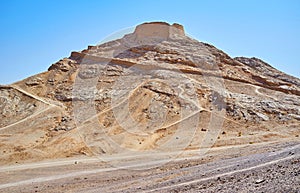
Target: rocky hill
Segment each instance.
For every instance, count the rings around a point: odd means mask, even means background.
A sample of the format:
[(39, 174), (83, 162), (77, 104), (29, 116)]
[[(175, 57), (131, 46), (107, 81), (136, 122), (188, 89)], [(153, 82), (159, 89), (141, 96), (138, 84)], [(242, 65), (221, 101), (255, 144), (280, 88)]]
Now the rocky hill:
[(162, 152), (181, 151), (209, 147), (220, 147), (232, 145), (251, 144), (284, 140), (299, 141), (300, 125), (300, 80), (277, 70), (260, 59), (240, 57), (232, 58), (222, 51), (211, 45), (200, 42), (185, 35), (184, 27), (176, 23), (172, 25), (162, 22), (139, 24), (133, 33), (126, 35), (122, 38), (99, 45), (91, 46), (81, 52), (72, 52), (70, 57), (62, 59), (51, 65), (47, 71), (22, 80), (13, 84), (0, 87), (0, 164), (7, 164), (77, 156), (109, 155), (127, 152)]

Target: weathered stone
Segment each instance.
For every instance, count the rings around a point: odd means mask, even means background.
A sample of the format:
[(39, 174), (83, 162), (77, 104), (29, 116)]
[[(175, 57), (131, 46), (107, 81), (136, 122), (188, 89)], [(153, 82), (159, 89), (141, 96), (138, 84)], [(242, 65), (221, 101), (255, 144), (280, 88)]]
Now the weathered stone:
[(48, 69), (49, 71), (52, 70), (59, 70), (63, 72), (66, 72), (70, 70), (75, 68), (75, 65), (77, 62), (73, 60), (68, 58), (65, 58), (51, 65)]
[(35, 78), (31, 78), (27, 81), (26, 82), (25, 84), (29, 86), (36, 86), (42, 84), (43, 82), (42, 78), (36, 77)]

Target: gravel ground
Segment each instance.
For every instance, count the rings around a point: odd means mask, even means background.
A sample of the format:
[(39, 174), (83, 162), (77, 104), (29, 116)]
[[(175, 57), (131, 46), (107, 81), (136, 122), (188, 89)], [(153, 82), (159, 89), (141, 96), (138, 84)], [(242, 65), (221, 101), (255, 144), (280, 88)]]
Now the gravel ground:
[(251, 170), (217, 178), (204, 181), (205, 182), (191, 184), (173, 188), (169, 188), (168, 190), (163, 192), (226, 192), (230, 193), (235, 192), (280, 192), (284, 193), (291, 192), (300, 192), (300, 160), (299, 155), (297, 158), (293, 158), (279, 162), (278, 163), (262, 167)]
[[(289, 142), (291, 143), (267, 144), (263, 146), (248, 146), (244, 148), (229, 149), (215, 152), (209, 152), (206, 157), (195, 159), (185, 159), (178, 161), (174, 161), (159, 167), (145, 170), (133, 170), (112, 168), (112, 170), (97, 172), (97, 170), (103, 166), (89, 163), (85, 165), (80, 163), (72, 166), (72, 171), (68, 170), (64, 170), (62, 166), (16, 171), (11, 173), (7, 172), (7, 178), (12, 177), (14, 175), (27, 177), (33, 181), (26, 184), (16, 185), (2, 189), (0, 183), (0, 192), (82, 192), (86, 193), (95, 192), (196, 192), (226, 192), (230, 193), (237, 192), (300, 192), (300, 142)], [(79, 172), (95, 169), (95, 173), (84, 173), (76, 176), (72, 175), (68, 177), (58, 179), (56, 177), (58, 173), (66, 173), (76, 171), (77, 166)], [(56, 172), (46, 176), (49, 180), (39, 182), (32, 180), (39, 177), (43, 171), (49, 172), (51, 169)]]

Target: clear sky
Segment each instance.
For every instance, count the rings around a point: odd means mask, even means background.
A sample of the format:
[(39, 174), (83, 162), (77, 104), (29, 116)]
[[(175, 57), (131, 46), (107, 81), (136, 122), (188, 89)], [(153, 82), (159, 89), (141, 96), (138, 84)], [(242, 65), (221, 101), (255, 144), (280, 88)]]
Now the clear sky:
[(198, 40), (212, 44), (234, 57), (238, 56), (259, 57), (280, 70), (300, 78), (300, 65), (299, 61), (300, 51), (300, 0), (294, 0), (180, 0), (122, 0), (93, 0), (1, 0), (0, 5), (0, 19), (1, 33), (0, 40), (1, 44), (0, 51), (1, 58), (0, 67), (0, 84), (8, 84), (45, 70), (53, 63), (64, 57), (68, 57), (71, 51), (84, 49), (89, 45), (95, 45), (110, 34), (124, 28), (128, 28), (147, 21), (165, 21), (171, 23), (176, 22), (184, 25), (187, 33)]

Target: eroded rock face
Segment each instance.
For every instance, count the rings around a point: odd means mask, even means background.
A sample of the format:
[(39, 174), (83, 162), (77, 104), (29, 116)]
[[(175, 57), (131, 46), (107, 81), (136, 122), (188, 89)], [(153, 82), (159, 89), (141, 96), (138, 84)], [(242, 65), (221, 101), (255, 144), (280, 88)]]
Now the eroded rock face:
[(299, 79), (292, 76), (286, 74), (274, 68), (269, 64), (265, 62), (260, 59), (254, 57), (250, 58), (242, 57), (237, 57), (234, 59), (260, 72), (261, 75), (268, 76), (267, 79), (270, 81), (278, 82), (281, 85), (283, 85), (287, 87), (292, 86), (292, 84), (297, 85), (298, 87), (300, 86), (300, 82)]
[(1, 111), (0, 118), (0, 126), (6, 126), (13, 123), (23, 119), (31, 115), (39, 109), (39, 102), (25, 95), (17, 90), (14, 89), (10, 87), (4, 87), (0, 88), (0, 113)]
[(66, 72), (75, 67), (75, 65), (77, 62), (73, 60), (68, 58), (65, 58), (51, 65), (48, 70), (59, 70), (63, 72)]
[(37, 77), (32, 79), (31, 79), (27, 81), (26, 82), (25, 84), (29, 86), (36, 86), (42, 84), (43, 82), (42, 78)]

